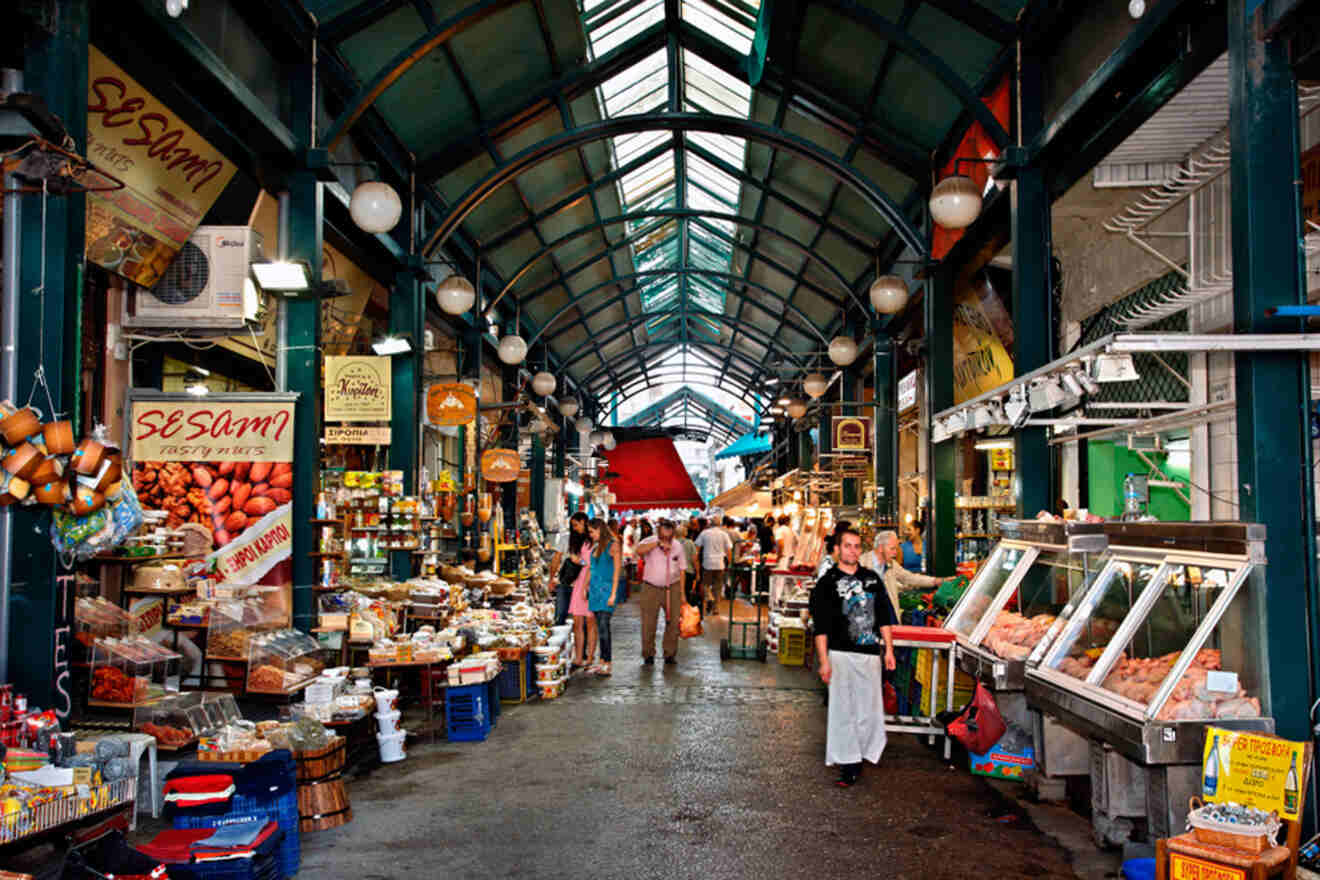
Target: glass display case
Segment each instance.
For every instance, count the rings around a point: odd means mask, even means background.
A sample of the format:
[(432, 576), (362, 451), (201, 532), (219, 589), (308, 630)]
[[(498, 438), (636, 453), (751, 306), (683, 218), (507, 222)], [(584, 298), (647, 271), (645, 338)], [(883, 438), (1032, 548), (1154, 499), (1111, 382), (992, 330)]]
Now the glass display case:
[(1000, 520), (1002, 538), (950, 614), (945, 626), (957, 635), (959, 667), (1000, 691), (1021, 691), (1025, 685), (1025, 670), (1035, 650), (1052, 641), (1062, 627), (1058, 620), (1077, 596), (1084, 592), (1102, 566), (1107, 540), (1101, 524), (1020, 520)]
[(1200, 756), (1203, 724), (1271, 731), (1263, 660), (1264, 528), (1255, 524), (1211, 523), (1106, 523), (1111, 545), (1106, 564), (1087, 591), (1069, 610), (1058, 637), (1042, 652), (1038, 666), (1028, 670), (1028, 698), (1142, 764), (1195, 764)]
[(181, 656), (142, 636), (136, 636), (123, 639), (110, 637), (96, 639), (93, 645), (89, 705), (133, 707), (156, 702), (170, 692), (178, 692)]
[(214, 660), (247, 661), (249, 654), (249, 640), (252, 634), (276, 630), (285, 626), (286, 620), (280, 609), (272, 606), (265, 593), (246, 598), (218, 601), (211, 612), (206, 651), (207, 658)]
[(266, 633), (253, 634), (249, 640), (247, 691), (254, 693), (288, 694), (305, 685), (318, 676), (325, 665), (318, 657), (322, 649), (315, 639), (304, 633), (289, 628)]
[(199, 693), (182, 693), (163, 698), (152, 704), (135, 708), (133, 715), (133, 726), (135, 730), (155, 737), (159, 750), (181, 750), (194, 745), (209, 723), (203, 704), (203, 695)]

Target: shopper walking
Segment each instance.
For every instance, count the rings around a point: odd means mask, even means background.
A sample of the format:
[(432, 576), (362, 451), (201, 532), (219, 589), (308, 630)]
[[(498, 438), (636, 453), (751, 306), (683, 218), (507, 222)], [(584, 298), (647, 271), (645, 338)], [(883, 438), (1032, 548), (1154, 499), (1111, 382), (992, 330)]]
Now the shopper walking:
[(589, 523), (589, 534), (592, 545), (588, 603), (595, 620), (601, 663), (587, 670), (601, 676), (612, 675), (612, 641), (611, 630), (612, 616), (617, 600), (620, 574), (622, 570), (622, 554), (621, 543), (609, 524), (598, 518)]
[(683, 549), (686, 568), (683, 578), (683, 591), (685, 603), (700, 606), (701, 600), (699, 595), (698, 566), (698, 552), (695, 542), (692, 537), (688, 525), (682, 524), (676, 528), (676, 538)]
[(555, 618), (555, 625), (562, 625), (567, 621), (573, 590), (573, 585), (579, 573), (579, 569), (582, 543), (587, 539), (586, 533), (588, 518), (585, 513), (577, 512), (570, 517), (568, 532), (560, 532), (556, 545), (556, 551), (551, 561), (550, 570), (550, 581), (555, 584), (556, 611)]
[(773, 514), (768, 514), (757, 525), (757, 536), (760, 552), (763, 556), (773, 553), (776, 546), (775, 533), (775, 519)]
[(650, 665), (654, 664), (655, 640), (659, 613), (663, 608), (665, 616), (665, 627), (662, 645), (665, 664), (675, 664), (679, 638), (679, 618), (682, 600), (682, 583), (686, 565), (682, 547), (675, 539), (675, 526), (670, 520), (660, 520), (657, 534), (638, 542), (637, 552), (643, 563), (644, 577), (642, 588), (642, 646), (643, 664)]
[(573, 590), (569, 609), (574, 619), (574, 652), (573, 669), (587, 668), (594, 660), (597, 636), (595, 619), (591, 612), (587, 594), (587, 587), (590, 576), (591, 554), (592, 542), (589, 535), (584, 533), (578, 557), (581, 564), (581, 570), (573, 583)]
[(702, 587), (705, 598), (705, 613), (713, 613), (718, 599), (723, 597), (726, 572), (732, 552), (732, 543), (727, 533), (718, 521), (702, 531), (695, 542), (700, 552), (701, 561)]
[(779, 517), (777, 526), (775, 530), (775, 539), (779, 562), (780, 566), (785, 568), (790, 565), (796, 549), (796, 535), (791, 526), (791, 518), (785, 514)]
[(897, 623), (895, 612), (879, 574), (860, 565), (861, 537), (856, 531), (849, 529), (837, 536), (839, 561), (817, 579), (811, 598), (811, 612), (815, 628), (819, 675), (829, 689), (826, 754), (825, 765), (839, 767), (838, 786), (851, 787), (860, 777), (863, 761), (878, 763), (886, 744), (884, 714), (883, 671), (896, 669), (890, 628)]

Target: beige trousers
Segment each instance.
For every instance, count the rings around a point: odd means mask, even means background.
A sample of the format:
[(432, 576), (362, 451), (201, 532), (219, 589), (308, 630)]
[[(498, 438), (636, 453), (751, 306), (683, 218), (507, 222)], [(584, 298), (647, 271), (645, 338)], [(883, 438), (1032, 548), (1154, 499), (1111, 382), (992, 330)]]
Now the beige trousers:
[(660, 588), (647, 583), (642, 584), (641, 604), (642, 622), (642, 654), (644, 658), (655, 657), (655, 641), (659, 614), (664, 608), (665, 618), (665, 627), (662, 645), (663, 655), (667, 658), (676, 656), (679, 638), (679, 622), (683, 601), (683, 591), (681, 578), (667, 588)]

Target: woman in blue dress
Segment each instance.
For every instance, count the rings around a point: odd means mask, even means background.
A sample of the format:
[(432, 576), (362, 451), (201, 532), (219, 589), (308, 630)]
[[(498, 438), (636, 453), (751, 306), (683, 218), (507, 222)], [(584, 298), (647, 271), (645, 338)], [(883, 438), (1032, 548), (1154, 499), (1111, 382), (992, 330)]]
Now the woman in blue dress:
[(592, 544), (588, 604), (596, 620), (601, 662), (589, 671), (601, 676), (612, 675), (612, 656), (611, 621), (618, 593), (618, 581), (622, 566), (622, 548), (618, 537), (602, 518), (594, 518), (589, 522), (588, 531)]

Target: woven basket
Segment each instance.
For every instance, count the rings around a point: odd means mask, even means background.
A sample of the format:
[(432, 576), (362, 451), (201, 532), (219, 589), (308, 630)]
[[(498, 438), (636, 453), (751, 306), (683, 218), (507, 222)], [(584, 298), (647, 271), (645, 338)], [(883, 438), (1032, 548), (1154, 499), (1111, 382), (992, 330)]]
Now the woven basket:
[(1205, 804), (1198, 798), (1193, 796), (1189, 801), (1189, 820), (1194, 836), (1199, 842), (1249, 853), (1258, 854), (1273, 846), (1268, 835), (1264, 833), (1241, 833), (1204, 827), (1199, 824), (1195, 812)]

